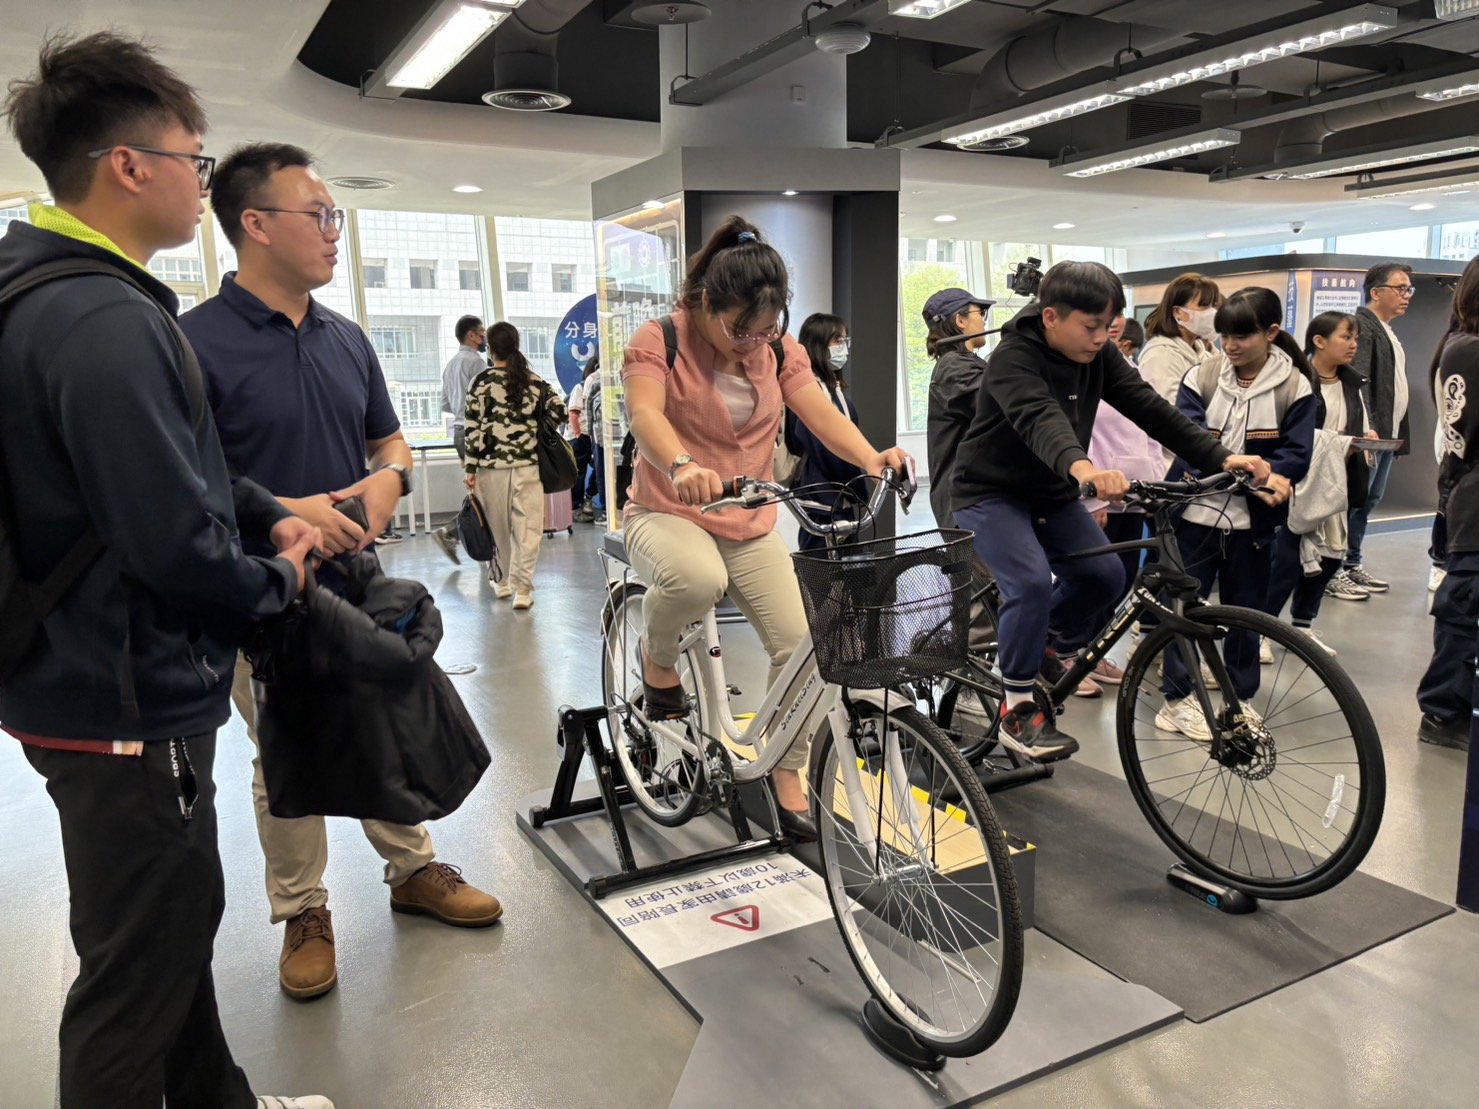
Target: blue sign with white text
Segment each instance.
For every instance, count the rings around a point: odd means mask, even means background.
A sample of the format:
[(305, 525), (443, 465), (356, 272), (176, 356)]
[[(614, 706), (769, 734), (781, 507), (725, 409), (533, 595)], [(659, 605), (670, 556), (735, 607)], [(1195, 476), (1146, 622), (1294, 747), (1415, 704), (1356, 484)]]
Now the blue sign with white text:
[(577, 302), (564, 317), (553, 339), (555, 369), (562, 388), (566, 394), (583, 378), (586, 365), (598, 352), (598, 337), (596, 295), (592, 294)]

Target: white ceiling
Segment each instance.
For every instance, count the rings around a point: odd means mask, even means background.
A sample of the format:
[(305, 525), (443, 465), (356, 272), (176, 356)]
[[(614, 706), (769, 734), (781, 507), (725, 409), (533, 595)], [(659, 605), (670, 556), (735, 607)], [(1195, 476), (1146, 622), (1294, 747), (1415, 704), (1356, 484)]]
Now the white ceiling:
[[(401, 209), (578, 218), (590, 216), (590, 183), (659, 153), (658, 125), (551, 114), (519, 115), (484, 107), (401, 100), (376, 102), (308, 71), (294, 60), (328, 0), (49, 0), (0, 0), (0, 83), (33, 71), (38, 46), (49, 30), (113, 28), (149, 37), (167, 60), (198, 88), (212, 118), (207, 150), (220, 154), (248, 140), (288, 141), (307, 147), (320, 158), (325, 176), (364, 175), (389, 177), (397, 187), (384, 193), (339, 194), (340, 203)], [(1436, 199), (1437, 210), (1412, 214), (1408, 201), (1351, 201), (1336, 182), (1208, 182), (1200, 176), (1139, 169), (1087, 180), (1068, 179), (1039, 161), (932, 150), (905, 151), (901, 222), (905, 235), (1195, 250), (1288, 241), (1293, 219), (1305, 222), (1304, 238), (1437, 221), (1479, 218), (1479, 198)], [(7, 135), (0, 143), (0, 194), (42, 187), (39, 176)], [(470, 198), (449, 191), (463, 182), (480, 185), (486, 191)], [(947, 212), (959, 218), (950, 225), (934, 224), (932, 216)], [(1074, 231), (1053, 232), (1052, 223), (1075, 222)], [(1208, 243), (1210, 230), (1225, 231), (1228, 238)]]

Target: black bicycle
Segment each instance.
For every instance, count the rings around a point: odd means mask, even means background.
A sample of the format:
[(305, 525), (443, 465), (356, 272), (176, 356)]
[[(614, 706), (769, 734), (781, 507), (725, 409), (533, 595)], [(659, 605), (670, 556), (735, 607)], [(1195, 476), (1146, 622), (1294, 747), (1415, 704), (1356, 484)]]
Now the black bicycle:
[[(1053, 683), (1039, 682), (1037, 697), (1044, 711), (1059, 712), (1071, 693), (1132, 627), (1150, 625), (1130, 654), (1117, 700), (1116, 727), (1121, 761), (1134, 799), (1161, 840), (1196, 873), (1254, 897), (1277, 899), (1305, 898), (1333, 887), (1355, 870), (1372, 845), (1381, 823), (1386, 789), (1384, 762), (1377, 730), (1362, 696), (1334, 658), (1305, 633), (1259, 610), (1202, 602), (1198, 580), (1186, 571), (1174, 532), (1175, 508), (1247, 483), (1244, 475), (1221, 474), (1173, 482), (1133, 482), (1127, 499), (1145, 510), (1153, 525), (1151, 538), (1102, 546), (1069, 557), (1076, 559), (1131, 550), (1154, 551), (1104, 628)], [(997, 750), (1001, 682), (990, 653), (973, 655), (971, 665), (946, 675), (934, 686), (933, 717), (977, 764)], [(1258, 666), (1259, 639), (1271, 648), (1273, 663)], [(994, 607), (994, 586), (978, 591), (977, 600)]]

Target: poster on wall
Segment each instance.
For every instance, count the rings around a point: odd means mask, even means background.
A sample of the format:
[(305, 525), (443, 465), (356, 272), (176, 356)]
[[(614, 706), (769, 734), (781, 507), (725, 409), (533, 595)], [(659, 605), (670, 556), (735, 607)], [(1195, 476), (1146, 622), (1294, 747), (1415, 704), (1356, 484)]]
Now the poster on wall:
[(1352, 271), (1313, 271), (1311, 285), (1311, 318), (1327, 311), (1337, 311), (1353, 315), (1362, 302), (1362, 290), (1364, 274)]
[(567, 313), (561, 322), (554, 341), (554, 364), (561, 388), (567, 395), (584, 376), (586, 365), (597, 355), (599, 348), (597, 317), (597, 296), (592, 294), (577, 302)]
[(1296, 328), (1298, 300), (1298, 287), (1297, 272), (1292, 270), (1288, 272), (1286, 294), (1284, 305), (1284, 320), (1283, 329), (1292, 334)]

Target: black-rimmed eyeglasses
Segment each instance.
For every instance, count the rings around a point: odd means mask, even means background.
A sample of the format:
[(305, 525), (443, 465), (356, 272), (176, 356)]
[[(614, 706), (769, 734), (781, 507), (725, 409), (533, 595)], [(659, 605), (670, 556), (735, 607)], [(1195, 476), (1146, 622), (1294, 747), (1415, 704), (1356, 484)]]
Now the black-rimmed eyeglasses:
[(208, 191), (212, 182), (216, 165), (216, 158), (194, 153), (170, 151), (132, 143), (122, 143), (88, 152), (88, 159), (97, 159), (105, 156), (116, 149), (122, 148), (138, 152), (187, 160), (191, 162), (199, 180), (199, 185), (202, 192)]
[(285, 214), (301, 214), (315, 217), (317, 221), (319, 232), (326, 236), (332, 231), (342, 232), (345, 220), (345, 211), (340, 208), (320, 208), (304, 210), (295, 210), (265, 207), (259, 207), (251, 210)]
[(1406, 297), (1412, 297), (1415, 293), (1415, 286), (1410, 284), (1404, 285), (1384, 284), (1371, 287), (1374, 289), (1382, 288), (1394, 290), (1399, 296)]

